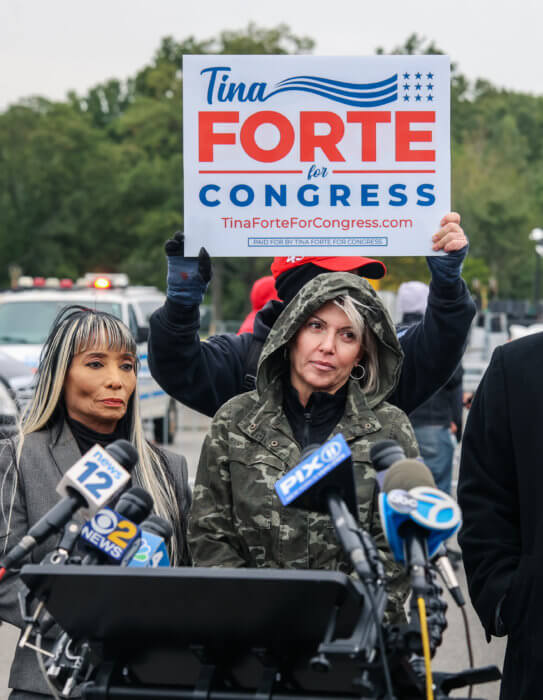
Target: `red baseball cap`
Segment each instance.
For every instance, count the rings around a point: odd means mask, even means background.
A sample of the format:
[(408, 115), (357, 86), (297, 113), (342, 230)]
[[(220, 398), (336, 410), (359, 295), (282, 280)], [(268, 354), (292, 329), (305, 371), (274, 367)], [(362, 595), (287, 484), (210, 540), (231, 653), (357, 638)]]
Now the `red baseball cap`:
[(386, 267), (383, 262), (374, 259), (363, 257), (329, 257), (295, 256), (289, 256), (285, 257), (275, 257), (271, 267), (271, 271), (275, 279), (288, 270), (310, 263), (331, 271), (349, 271), (361, 269), (362, 276), (373, 279), (381, 279), (386, 273)]

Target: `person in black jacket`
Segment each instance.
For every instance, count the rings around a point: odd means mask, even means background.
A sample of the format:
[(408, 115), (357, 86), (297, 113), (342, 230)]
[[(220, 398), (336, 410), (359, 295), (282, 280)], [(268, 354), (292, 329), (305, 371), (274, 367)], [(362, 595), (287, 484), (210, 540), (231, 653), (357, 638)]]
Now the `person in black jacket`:
[(541, 562), (543, 553), (543, 512), (539, 498), (543, 490), (543, 471), (541, 464), (543, 409), (543, 333), (537, 333), (497, 347), (475, 395), (464, 432), (458, 489), (458, 500), (463, 512), (463, 523), (459, 536), (472, 601), (490, 640), (491, 635), (508, 637), (500, 700), (533, 700), (542, 696), (540, 673), (543, 662), (543, 645), (541, 638), (543, 619)]
[[(460, 443), (462, 430), (462, 384), (463, 370), (460, 364), (449, 380), (430, 398), (408, 415), (414, 430), (424, 463), (429, 467), (434, 477), (437, 488), (447, 493), (451, 492), (454, 450), (453, 437)], [(429, 286), (419, 281), (409, 281), (400, 285), (397, 296), (397, 305), (401, 318), (401, 328), (422, 321), (427, 304), (429, 293)]]
[[(239, 393), (253, 389), (258, 356), (270, 329), (284, 307), (309, 280), (330, 270), (356, 272), (366, 277), (380, 278), (386, 270), (382, 262), (365, 258), (310, 258), (302, 257), (276, 258), (273, 267), (278, 294), (282, 300), (269, 302), (256, 316), (253, 334), (220, 334), (199, 342), (199, 306), (211, 277), (211, 261), (205, 249), (201, 249), (198, 258), (184, 258), (183, 253), (183, 235), (177, 233), (165, 246), (168, 259), (167, 297), (165, 304), (151, 315), (148, 362), (152, 375), (166, 392), (187, 406), (208, 416), (213, 416), (223, 403)], [(399, 384), (389, 401), (408, 413), (426, 400), (446, 382), (460, 362), (475, 309), (473, 301), (461, 276), (462, 264), (468, 249), (467, 239), (461, 227), (459, 213), (449, 213), (440, 221), (440, 228), (432, 238), (434, 251), (444, 250), (448, 255), (427, 257), (427, 261), (432, 275), (428, 307), (423, 321), (407, 330), (399, 339), (405, 357)]]

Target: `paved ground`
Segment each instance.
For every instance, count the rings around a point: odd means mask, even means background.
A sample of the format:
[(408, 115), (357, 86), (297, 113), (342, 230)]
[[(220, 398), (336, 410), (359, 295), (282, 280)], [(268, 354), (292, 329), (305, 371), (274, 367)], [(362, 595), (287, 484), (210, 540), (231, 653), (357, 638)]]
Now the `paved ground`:
[[(445, 633), (444, 642), (438, 651), (433, 666), (435, 670), (457, 671), (469, 667), (464, 628), (461, 613), (446, 593), (446, 598), (449, 604), (448, 619), (449, 627)], [(200, 448), (209, 420), (183, 408), (181, 419), (184, 430), (178, 432), (173, 448), (187, 457), (191, 479), (195, 476)], [(468, 615), (476, 666), (495, 664), (501, 668), (505, 646), (503, 639), (495, 640), (490, 644), (486, 643), (480, 624), (471, 606), (467, 604)], [(3, 624), (0, 628), (0, 700), (7, 698), (7, 677), (16, 640), (16, 630)], [(473, 697), (488, 700), (498, 700), (498, 682), (474, 688)], [(462, 569), (458, 574), (461, 587), (467, 597), (465, 578)], [(450, 697), (467, 697), (467, 692), (455, 691)]]

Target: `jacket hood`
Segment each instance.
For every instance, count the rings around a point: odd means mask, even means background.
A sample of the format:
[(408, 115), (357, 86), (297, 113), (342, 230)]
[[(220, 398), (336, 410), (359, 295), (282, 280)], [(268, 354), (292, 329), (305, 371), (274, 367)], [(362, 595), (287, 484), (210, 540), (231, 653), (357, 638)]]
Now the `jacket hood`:
[(307, 319), (327, 302), (339, 296), (349, 295), (365, 306), (361, 311), (366, 322), (374, 333), (377, 341), (380, 375), (379, 385), (375, 391), (366, 395), (367, 404), (371, 409), (383, 401), (395, 390), (401, 370), (403, 355), (395, 330), (394, 325), (384, 305), (374, 290), (367, 281), (353, 274), (343, 272), (320, 274), (305, 285), (284, 309), (275, 322), (267, 338), (260, 357), (256, 381), (257, 391), (260, 397), (268, 386), (288, 370), (288, 359), (284, 349), (293, 338), (298, 330)]

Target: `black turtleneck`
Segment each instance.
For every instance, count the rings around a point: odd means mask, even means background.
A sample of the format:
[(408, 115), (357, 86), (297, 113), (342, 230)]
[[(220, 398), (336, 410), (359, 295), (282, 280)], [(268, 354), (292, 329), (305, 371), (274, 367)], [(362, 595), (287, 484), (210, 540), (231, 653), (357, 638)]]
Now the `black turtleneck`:
[(344, 412), (347, 394), (348, 381), (334, 394), (323, 392), (313, 392), (306, 406), (301, 405), (297, 391), (291, 384), (287, 376), (284, 380), (283, 403), (284, 411), (296, 439), (302, 449), (313, 444), (321, 444), (327, 439), (342, 416)]
[(98, 443), (100, 446), (105, 447), (114, 441), (121, 438), (126, 438), (125, 432), (122, 428), (120, 420), (114, 432), (110, 433), (101, 433), (93, 430), (78, 421), (66, 416), (66, 419), (80, 450), (82, 455)]

